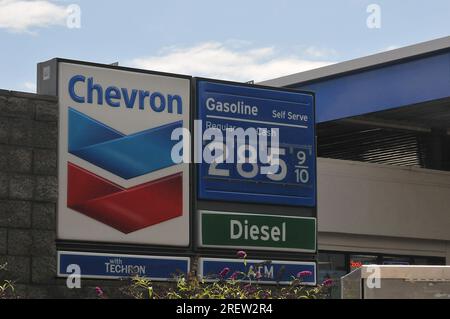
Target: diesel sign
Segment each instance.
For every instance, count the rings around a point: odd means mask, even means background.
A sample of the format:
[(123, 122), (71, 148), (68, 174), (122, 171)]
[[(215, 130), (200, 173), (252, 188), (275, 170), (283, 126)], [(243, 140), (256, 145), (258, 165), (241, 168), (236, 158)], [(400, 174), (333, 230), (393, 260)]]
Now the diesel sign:
[(228, 248), (283, 251), (304, 252), (316, 252), (316, 218), (310, 218), (287, 216), (267, 215), (235, 213), (200, 211), (200, 247)]

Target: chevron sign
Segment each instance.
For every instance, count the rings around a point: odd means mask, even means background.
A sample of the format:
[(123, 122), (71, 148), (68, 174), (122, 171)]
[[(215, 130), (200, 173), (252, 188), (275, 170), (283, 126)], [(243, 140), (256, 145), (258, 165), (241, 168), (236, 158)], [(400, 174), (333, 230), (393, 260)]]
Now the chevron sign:
[(60, 108), (58, 238), (68, 240), (172, 246), (185, 247), (189, 245), (189, 163), (174, 163), (171, 157), (172, 147), (180, 141), (171, 139), (173, 130), (181, 128), (189, 129), (190, 99), (190, 77), (171, 75), (71, 62), (58, 62), (58, 92)]

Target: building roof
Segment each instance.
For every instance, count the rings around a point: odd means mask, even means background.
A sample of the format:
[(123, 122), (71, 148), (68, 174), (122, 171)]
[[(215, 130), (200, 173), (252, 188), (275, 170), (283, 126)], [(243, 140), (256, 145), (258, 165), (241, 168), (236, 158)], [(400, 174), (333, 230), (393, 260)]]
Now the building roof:
[(353, 72), (405, 61), (406, 60), (417, 58), (431, 54), (435, 54), (441, 51), (450, 51), (450, 36), (445, 37), (425, 42), (396, 49), (375, 54), (319, 68), (269, 80), (257, 84), (279, 87), (286, 87), (294, 85), (338, 76)]

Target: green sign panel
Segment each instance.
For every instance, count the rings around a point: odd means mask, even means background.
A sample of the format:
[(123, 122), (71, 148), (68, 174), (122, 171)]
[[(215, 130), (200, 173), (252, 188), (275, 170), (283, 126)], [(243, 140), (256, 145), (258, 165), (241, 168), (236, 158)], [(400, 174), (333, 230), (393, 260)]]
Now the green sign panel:
[(270, 215), (200, 211), (200, 246), (204, 247), (246, 249), (306, 252), (316, 253), (316, 219), (312, 218)]

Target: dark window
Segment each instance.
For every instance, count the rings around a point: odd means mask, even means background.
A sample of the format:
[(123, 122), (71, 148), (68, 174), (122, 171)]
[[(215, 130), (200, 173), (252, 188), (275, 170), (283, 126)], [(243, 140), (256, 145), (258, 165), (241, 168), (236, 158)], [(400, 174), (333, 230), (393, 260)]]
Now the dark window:
[(383, 256), (382, 259), (382, 264), (385, 265), (409, 265), (413, 264), (411, 258), (409, 257), (390, 256), (389, 256)]
[(327, 279), (333, 279), (333, 285), (329, 297), (335, 299), (340, 299), (340, 278), (348, 273), (347, 269), (346, 256), (344, 253), (319, 253), (318, 280), (320, 284)]
[(416, 265), (445, 265), (445, 258), (433, 257), (413, 257), (413, 264)]

